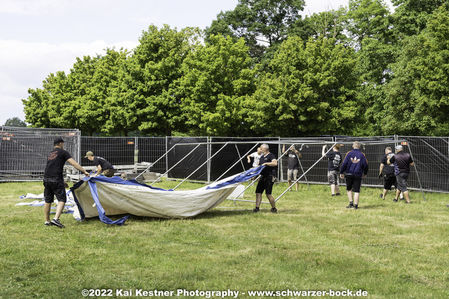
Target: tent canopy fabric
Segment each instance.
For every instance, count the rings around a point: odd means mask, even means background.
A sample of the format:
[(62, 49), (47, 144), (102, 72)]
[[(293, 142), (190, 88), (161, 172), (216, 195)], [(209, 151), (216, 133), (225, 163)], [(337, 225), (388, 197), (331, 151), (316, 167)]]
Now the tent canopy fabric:
[(183, 190), (179, 191), (160, 189), (131, 180), (127, 181), (117, 177), (108, 178), (103, 176), (87, 177), (77, 183), (71, 188), (82, 219), (98, 216), (103, 223), (120, 225), (124, 224), (128, 216), (123, 217), (117, 220), (112, 220), (107, 216), (128, 214), (140, 216), (163, 218), (178, 218), (193, 217), (215, 207), (224, 201), (234, 190), (239, 184), (259, 175), (264, 166), (260, 166), (209, 185), (193, 190)]

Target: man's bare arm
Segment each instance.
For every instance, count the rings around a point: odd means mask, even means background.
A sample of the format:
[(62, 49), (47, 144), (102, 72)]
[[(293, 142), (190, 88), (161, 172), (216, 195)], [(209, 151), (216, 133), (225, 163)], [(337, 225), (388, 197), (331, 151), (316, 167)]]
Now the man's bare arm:
[(78, 170), (80, 171), (87, 176), (89, 176), (89, 173), (79, 164), (72, 158), (70, 158), (66, 161), (68, 162), (74, 167)]
[(278, 165), (278, 163), (276, 159), (274, 159), (270, 162), (267, 162), (262, 165), (264, 165), (272, 167), (274, 167)]

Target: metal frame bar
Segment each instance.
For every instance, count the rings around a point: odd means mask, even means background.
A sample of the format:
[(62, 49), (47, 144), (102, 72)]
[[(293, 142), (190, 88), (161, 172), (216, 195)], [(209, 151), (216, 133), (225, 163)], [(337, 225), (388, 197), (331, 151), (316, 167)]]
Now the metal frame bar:
[(417, 167), (417, 164), (413, 156), (412, 150), (411, 147), (411, 143), (409, 142), (407, 143), (409, 148), (411, 158), (412, 158), (415, 163), (414, 169), (418, 179), (418, 181), (420, 188), (421, 192), (423, 196), (424, 201), (426, 201), (425, 195), (423, 189), (420, 178)]
[[(276, 202), (287, 192), (292, 188), (292, 186), (299, 182), (302, 177), (306, 175), (307, 171), (308, 172), (320, 162), (325, 156), (326, 155), (322, 156), (321, 156), (313, 165), (308, 168), (306, 172), (305, 172), (299, 177), (289, 186), (275, 199), (275, 203)], [(326, 154), (330, 152), (332, 149), (338, 142), (335, 142), (332, 147), (330, 147)]]
[(160, 176), (149, 185), (151, 186), (157, 182), (161, 180), (161, 178), (167, 174), (180, 163), (191, 154), (201, 145), (198, 145), (194, 148), (186, 155), (180, 160), (171, 167), (163, 174)]
[[(255, 147), (259, 144), (257, 142), (251, 149), (247, 151), (243, 157), (240, 157), (240, 159), (238, 160), (230, 167), (215, 180), (214, 181), (213, 183), (217, 182), (219, 180), (230, 170), (240, 162), (243, 158), (249, 154), (249, 152), (251, 152), (254, 148)], [(240, 154), (238, 155), (240, 156)], [(245, 172), (245, 169), (244, 170)]]
[(146, 172), (154, 165), (158, 162), (164, 157), (167, 156), (170, 151), (174, 149), (177, 144), (174, 145), (160, 157), (157, 159), (156, 160), (156, 161), (152, 163), (143, 171), (137, 176), (136, 177), (135, 179), (137, 180), (137, 178), (138, 178)]
[(238, 148), (237, 144), (235, 144), (235, 146), (237, 153), (239, 157), (239, 160), (241, 164), (243, 171), (245, 171), (245, 167), (243, 161), (242, 161), (243, 159)]
[[(226, 142), (220, 149), (209, 158), (196, 169), (189, 175), (185, 178), (177, 185), (172, 189), (175, 190), (181, 185), (191, 176), (202, 167), (210, 160), (216, 155), (230, 143), (228, 142)], [(200, 143), (198, 146), (201, 145)]]

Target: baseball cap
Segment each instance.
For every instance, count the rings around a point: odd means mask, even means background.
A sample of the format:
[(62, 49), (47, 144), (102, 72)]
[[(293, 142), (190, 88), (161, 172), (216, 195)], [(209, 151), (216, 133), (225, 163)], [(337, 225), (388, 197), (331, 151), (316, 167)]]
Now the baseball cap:
[(395, 150), (403, 150), (403, 146), (401, 145), (396, 145), (395, 148)]
[(54, 139), (54, 145), (56, 145), (60, 143), (64, 143), (64, 141), (61, 137), (57, 137), (59, 138)]
[(93, 152), (91, 151), (87, 151), (89, 152), (86, 152), (85, 158), (87, 158), (89, 156), (94, 156)]

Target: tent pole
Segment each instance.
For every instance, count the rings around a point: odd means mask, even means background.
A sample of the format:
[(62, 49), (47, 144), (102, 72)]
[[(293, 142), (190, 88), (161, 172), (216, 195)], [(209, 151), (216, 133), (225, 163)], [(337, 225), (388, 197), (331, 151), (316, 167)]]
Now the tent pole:
[(160, 176), (154, 181), (149, 185), (151, 186), (157, 182), (161, 180), (161, 178), (175, 167), (191, 154), (201, 145), (196, 145), (196, 147), (194, 148), (186, 155), (180, 160), (176, 163), (163, 174)]
[[(236, 201), (238, 197), (242, 194), (250, 187), (256, 182), (259, 180), (260, 176), (260, 175), (258, 176), (242, 191), (236, 196), (235, 195), (235, 199), (232, 200)], [(253, 202), (252, 200), (251, 202)]]
[(408, 141), (408, 145), (411, 157), (413, 160), (415, 164), (414, 168), (415, 170), (416, 176), (417, 174), (418, 181), (420, 188), (424, 201), (426, 201), (425, 195), (423, 190), (419, 174), (418, 172), (416, 160), (414, 159), (413, 154), (411, 149), (411, 145)]
[(245, 167), (242, 160), (243, 159), (241, 155), (240, 156), (240, 152), (238, 148), (237, 144), (234, 144), (238, 155), (239, 156), (239, 160), (241, 163), (241, 164), (243, 171), (245, 171)]
[[(294, 185), (304, 176), (316, 165), (326, 156), (322, 156), (306, 171), (294, 182), (283, 191), (275, 200), (276, 203), (286, 192), (287, 192), (291, 189), (293, 185)], [(326, 154), (330, 152), (332, 149), (337, 143), (334, 143), (332, 147), (326, 152)]]
[(154, 165), (164, 157), (167, 156), (170, 151), (175, 148), (176, 144), (174, 145), (160, 157), (155, 161), (148, 166), (144, 171), (137, 176), (136, 176), (135, 180), (137, 180), (137, 178), (138, 178), (146, 172)]
[[(257, 146), (257, 142), (250, 150), (245, 153), (243, 157), (240, 157), (241, 158), (237, 161), (223, 173), (215, 180), (214, 181), (213, 183), (217, 182), (219, 180), (230, 170), (236, 165), (246, 156)], [(242, 167), (244, 167), (243, 165), (243, 161), (242, 163)], [(240, 156), (240, 154), (238, 155)], [(244, 170), (245, 172), (245, 169)]]
[(202, 167), (210, 160), (215, 156), (229, 144), (229, 142), (226, 142), (222, 147), (209, 158), (196, 169), (188, 176), (182, 180), (179, 184), (174, 187), (173, 190), (175, 190), (188, 179), (196, 172)]

